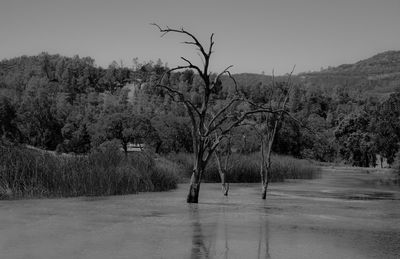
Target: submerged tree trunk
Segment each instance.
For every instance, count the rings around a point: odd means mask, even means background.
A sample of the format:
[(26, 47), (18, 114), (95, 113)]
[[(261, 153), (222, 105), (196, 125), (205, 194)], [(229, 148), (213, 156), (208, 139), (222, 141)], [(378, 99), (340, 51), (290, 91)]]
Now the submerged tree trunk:
[(227, 179), (227, 176), (226, 171), (221, 168), (220, 172), (219, 170), (221, 180), (221, 184), (222, 190), (224, 196), (228, 196), (229, 188), (229, 182), (228, 184), (226, 177)]
[(262, 191), (261, 195), (262, 199), (266, 199), (266, 197), (268, 186), (270, 179), (270, 175), (271, 155), (271, 151), (272, 143), (270, 142), (269, 141), (268, 146), (263, 139), (261, 142), (261, 147), (260, 151), (261, 155), (261, 164), (260, 173), (261, 179)]
[(216, 150), (214, 154), (216, 159), (218, 171), (220, 176), (221, 182), (222, 191), (224, 196), (228, 196), (229, 188), (229, 184), (227, 181), (227, 172), (226, 168), (222, 168), (220, 156), (218, 152)]
[(263, 169), (262, 176), (263, 174), (262, 179), (262, 199), (266, 199), (266, 197), (269, 181), (269, 169), (267, 169), (267, 167)]
[(187, 198), (187, 203), (198, 203), (199, 194), (201, 181), (203, 170), (204, 172), (204, 165), (202, 159), (202, 154), (197, 154), (193, 171), (190, 182), (189, 192)]
[(224, 172), (222, 176), (221, 174), (222, 184), (222, 191), (224, 196), (228, 196), (229, 188), (229, 184), (226, 180), (226, 176)]
[(264, 142), (262, 139), (260, 146), (261, 146), (260, 151), (261, 160), (260, 171), (261, 183), (262, 191), (261, 196), (262, 194), (262, 199), (266, 199), (266, 196), (267, 186), (265, 186), (265, 180), (267, 176), (265, 169), (265, 164), (264, 147)]
[(195, 171), (197, 170), (193, 170), (193, 171), (190, 183), (189, 192), (187, 198), (187, 203), (198, 203), (199, 194), (200, 188), (199, 174)]

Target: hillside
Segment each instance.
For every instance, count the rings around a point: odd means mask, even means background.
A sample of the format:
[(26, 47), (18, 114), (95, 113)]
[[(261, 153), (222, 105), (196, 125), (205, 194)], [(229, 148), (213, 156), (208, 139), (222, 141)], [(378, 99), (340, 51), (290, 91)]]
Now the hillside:
[[(352, 64), (345, 64), (335, 67), (330, 67), (319, 72), (301, 73), (293, 76), (292, 81), (300, 83), (307, 89), (319, 89), (329, 96), (341, 91), (346, 91), (351, 96), (356, 99), (365, 99), (365, 97), (374, 96), (385, 100), (390, 94), (400, 90), (400, 51), (387, 51)], [(246, 73), (240, 73), (234, 75), (238, 85), (243, 89), (247, 89), (259, 85), (268, 85), (272, 80), (271, 75), (267, 75)], [(223, 81), (227, 88), (232, 87), (232, 82), (226, 76)], [(286, 80), (288, 76), (277, 76), (275, 80), (279, 81)]]
[(400, 51), (385, 51), (387, 52), (380, 53), (370, 58), (363, 60), (357, 62), (353, 64), (345, 64), (334, 68), (330, 68), (322, 72), (342, 74), (365, 75), (369, 76), (376, 75), (382, 75), (395, 73), (398, 74), (400, 73)]
[(369, 58), (359, 61), (353, 64), (345, 64), (335, 67), (331, 67), (320, 72), (302, 73), (298, 75), (307, 87), (318, 87), (326, 91), (334, 91), (338, 89), (345, 89), (356, 95), (377, 96), (381, 98), (385, 98), (396, 91), (400, 90), (400, 51), (385, 51), (387, 52), (380, 53)]

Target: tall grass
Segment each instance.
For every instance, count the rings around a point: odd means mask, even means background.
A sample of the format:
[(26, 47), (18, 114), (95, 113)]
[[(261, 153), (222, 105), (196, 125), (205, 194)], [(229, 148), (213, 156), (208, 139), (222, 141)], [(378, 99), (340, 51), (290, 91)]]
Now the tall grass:
[(185, 179), (186, 178), (190, 178), (192, 173), (193, 167), (193, 155), (189, 153), (179, 152), (181, 153), (171, 153), (166, 156), (166, 159), (173, 162), (174, 163), (178, 166), (178, 171), (181, 177), (181, 178)]
[[(270, 173), (272, 182), (281, 182), (287, 179), (312, 179), (319, 176), (319, 171), (318, 167), (313, 166), (309, 161), (297, 159), (289, 156), (273, 155), (271, 159), (272, 163)], [(232, 154), (232, 155), (229, 161), (228, 172), (227, 178), (229, 182), (242, 183), (259, 182), (260, 180), (260, 158), (258, 153), (255, 153), (246, 155), (238, 154)], [(169, 159), (179, 164), (183, 170), (185, 177), (190, 177), (193, 166), (192, 158), (191, 154), (184, 153), (181, 153), (168, 156)], [(217, 167), (216, 162), (212, 160), (207, 167), (203, 178), (205, 182), (220, 182), (220, 179)]]
[(78, 156), (64, 157), (26, 149), (21, 147), (5, 146), (0, 146), (0, 198), (45, 197), (56, 197), (129, 194), (145, 191), (162, 191), (176, 188), (178, 180), (177, 174), (161, 167), (151, 158), (141, 153), (134, 154), (127, 157), (111, 144), (95, 150), (87, 156)]

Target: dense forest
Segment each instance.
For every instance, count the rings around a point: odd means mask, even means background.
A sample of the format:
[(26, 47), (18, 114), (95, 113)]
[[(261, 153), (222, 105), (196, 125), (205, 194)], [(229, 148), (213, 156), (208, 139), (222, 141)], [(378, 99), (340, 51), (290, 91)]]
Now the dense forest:
[[(180, 103), (175, 102), (161, 89), (156, 87), (156, 83), (168, 68), (161, 60), (154, 62), (139, 62), (136, 58), (130, 67), (114, 62), (106, 68), (97, 67), (91, 57), (67, 57), (42, 53), (36, 56), (26, 56), (0, 61), (0, 134), (3, 142), (22, 143), (49, 150), (65, 153), (83, 154), (109, 140), (118, 140), (126, 152), (129, 143), (145, 144), (155, 152), (161, 154), (176, 152), (192, 152), (192, 144), (189, 117)], [(390, 167), (400, 160), (399, 146), (400, 136), (400, 52), (389, 51), (350, 65), (344, 65), (334, 68), (323, 69), (319, 72), (303, 73), (293, 76), (294, 87), (288, 102), (289, 111), (301, 124), (286, 118), (279, 125), (273, 148), (275, 153), (325, 162), (342, 162), (350, 165), (368, 167), (383, 163), (377, 157), (385, 160)], [(235, 74), (235, 79), (241, 92), (248, 98), (261, 104), (272, 85), (272, 76), (252, 74)], [(200, 102), (201, 81), (193, 70), (172, 73), (169, 79), (175, 86), (188, 94), (193, 103)], [(237, 152), (249, 153), (259, 150), (257, 135), (251, 127), (245, 125), (235, 130), (232, 146)], [(222, 102), (231, 95), (232, 88), (228, 76), (223, 76), (214, 103)], [(274, 78), (277, 82), (286, 80), (286, 75)]]

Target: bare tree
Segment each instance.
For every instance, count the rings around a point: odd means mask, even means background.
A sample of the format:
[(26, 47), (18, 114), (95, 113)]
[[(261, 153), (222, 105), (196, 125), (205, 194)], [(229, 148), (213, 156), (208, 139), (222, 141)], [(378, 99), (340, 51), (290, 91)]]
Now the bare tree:
[[(226, 146), (222, 147), (224, 148), (219, 147), (215, 150), (214, 155), (215, 153), (215, 159), (217, 164), (217, 168), (220, 176), (221, 182), (222, 191), (224, 195), (224, 196), (228, 196), (229, 189), (228, 174), (228, 164), (231, 153), (231, 136), (228, 136), (226, 142), (227, 140)], [(221, 160), (224, 159), (224, 161)]]
[(263, 112), (257, 115), (256, 121), (251, 122), (248, 124), (252, 125), (260, 139), (260, 171), (262, 190), (262, 199), (266, 199), (267, 188), (271, 178), (271, 162), (272, 148), (278, 129), (279, 124), (281, 124), (284, 117), (284, 115), (289, 115), (290, 118), (301, 124), (298, 120), (291, 116), (286, 106), (287, 106), (293, 85), (291, 82), (291, 77), (295, 68), (295, 66), (289, 75), (286, 82), (278, 84), (275, 82), (274, 71), (272, 74), (272, 82), (268, 98), (269, 100), (267, 104), (261, 104), (251, 103), (259, 109), (267, 108), (271, 110), (280, 111), (276, 113), (265, 113)]
[[(162, 88), (172, 99), (183, 104), (186, 109), (191, 121), (191, 130), (193, 142), (193, 155), (194, 165), (190, 183), (190, 187), (187, 199), (187, 203), (198, 203), (200, 184), (204, 170), (210, 159), (222, 140), (228, 136), (232, 129), (238, 126), (250, 115), (262, 112), (267, 113), (279, 113), (279, 111), (270, 109), (270, 107), (262, 107), (252, 110), (239, 112), (235, 107), (246, 99), (237, 91), (237, 84), (229, 70), (232, 66), (229, 66), (217, 75), (213, 75), (209, 70), (211, 57), (213, 53), (214, 39), (214, 33), (209, 38), (209, 45), (206, 49), (193, 34), (183, 28), (177, 29), (167, 27), (163, 28), (156, 24), (152, 24), (159, 29), (163, 36), (167, 34), (176, 34), (184, 36), (187, 40), (182, 43), (195, 47), (202, 61), (202, 66), (194, 65), (188, 58), (180, 57), (187, 65), (174, 67), (165, 72), (158, 82), (157, 86)], [(202, 81), (201, 101), (200, 105), (192, 101), (188, 93), (179, 89), (175, 86), (170, 84), (169, 75), (174, 72), (188, 69), (195, 71)], [(234, 94), (226, 99), (220, 101), (221, 107), (216, 111), (211, 108), (215, 100), (215, 95), (222, 87), (221, 76), (227, 76), (233, 81), (235, 89)]]

